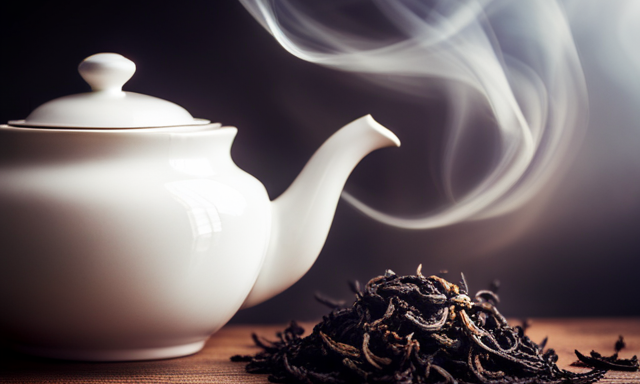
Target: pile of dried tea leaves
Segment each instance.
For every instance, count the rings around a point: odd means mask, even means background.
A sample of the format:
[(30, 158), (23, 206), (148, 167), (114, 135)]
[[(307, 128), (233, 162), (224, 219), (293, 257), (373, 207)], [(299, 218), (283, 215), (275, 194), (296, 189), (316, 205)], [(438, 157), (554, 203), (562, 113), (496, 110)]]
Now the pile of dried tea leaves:
[(579, 384), (596, 382), (607, 370), (596, 368), (586, 373), (576, 373), (559, 369), (556, 364), (557, 356), (552, 349), (544, 349), (545, 340), (539, 345), (530, 340), (519, 326), (511, 327), (497, 309), (498, 297), (493, 290), (481, 290), (471, 299), (464, 278), (458, 286), (438, 276), (423, 277), (419, 267), (416, 275), (400, 276), (389, 270), (384, 275), (371, 279), (363, 289), (354, 283), (356, 300), (350, 308), (337, 307), (317, 325), (309, 336), (302, 338), (304, 330), (294, 323), (278, 335), (279, 341), (270, 342), (254, 336), (255, 343), (264, 350), (255, 356), (234, 356), (231, 360), (248, 362), (246, 368), (249, 373), (268, 373), (270, 381), (284, 383), (511, 383), (531, 384), (570, 383)]

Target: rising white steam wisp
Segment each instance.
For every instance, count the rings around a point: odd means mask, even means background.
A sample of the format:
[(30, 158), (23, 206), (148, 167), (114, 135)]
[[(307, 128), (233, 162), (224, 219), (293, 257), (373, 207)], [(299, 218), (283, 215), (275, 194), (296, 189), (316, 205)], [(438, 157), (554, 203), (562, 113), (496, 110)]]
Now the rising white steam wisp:
[(624, 4), (620, 17), (618, 31), (619, 36), (618, 37), (622, 46), (635, 66), (638, 72), (640, 72), (640, 2), (631, 0), (627, 0)]
[[(336, 69), (360, 74), (379, 84), (427, 101), (428, 90), (435, 77), (451, 83), (451, 107), (453, 112), (448, 129), (442, 183), (451, 200), (450, 205), (438, 211), (425, 213), (419, 217), (405, 218), (381, 212), (345, 192), (343, 198), (372, 218), (394, 226), (417, 229), (440, 227), (468, 220), (487, 218), (509, 212), (521, 206), (547, 186), (566, 162), (572, 148), (579, 142), (586, 124), (587, 102), (584, 78), (568, 22), (561, 5), (555, 1), (465, 0), (456, 1), (398, 0), (325, 0), (318, 2), (283, 0), (240, 0), (256, 19), (292, 54), (304, 60)], [(460, 141), (475, 125), (471, 112), (477, 104), (489, 106), (501, 141), (495, 164), (481, 182), (461, 196), (453, 196), (452, 179), (457, 159), (462, 155)]]

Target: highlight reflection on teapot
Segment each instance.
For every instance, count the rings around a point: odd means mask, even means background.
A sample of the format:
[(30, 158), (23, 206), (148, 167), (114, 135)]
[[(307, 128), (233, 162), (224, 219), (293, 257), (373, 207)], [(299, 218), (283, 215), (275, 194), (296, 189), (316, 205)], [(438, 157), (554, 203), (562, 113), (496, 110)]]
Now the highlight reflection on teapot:
[(326, 239), (340, 194), (350, 172), (362, 158), (375, 149), (401, 144), (395, 135), (366, 115), (340, 129), (321, 146), (288, 189), (272, 202), (262, 184), (233, 163), (229, 150), (238, 129), (192, 117), (184, 108), (165, 100), (120, 90), (136, 70), (134, 63), (117, 54), (105, 53), (89, 57), (78, 66), (81, 74), (94, 91), (60, 98), (37, 107), (26, 119), (0, 126), (0, 306), (0, 335), (16, 349), (34, 355), (67, 359), (105, 361), (155, 359), (182, 356), (200, 351), (208, 337), (224, 325), (240, 308), (255, 305), (285, 290), (304, 275), (316, 259)]

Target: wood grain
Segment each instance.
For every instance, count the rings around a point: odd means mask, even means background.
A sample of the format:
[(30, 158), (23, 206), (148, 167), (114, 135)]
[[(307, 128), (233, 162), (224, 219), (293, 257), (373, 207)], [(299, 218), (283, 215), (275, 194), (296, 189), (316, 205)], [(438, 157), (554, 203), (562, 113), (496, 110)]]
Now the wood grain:
[[(166, 383), (268, 383), (267, 375), (254, 375), (245, 373), (243, 363), (233, 363), (229, 361), (230, 356), (237, 354), (252, 354), (258, 351), (251, 339), (251, 333), (255, 332), (264, 337), (273, 338), (275, 332), (282, 330), (284, 326), (244, 325), (230, 325), (213, 335), (201, 353), (182, 358), (143, 362), (113, 363), (83, 363), (31, 358), (13, 353), (5, 349), (0, 351), (0, 383), (7, 383)], [(640, 355), (640, 318), (618, 318), (616, 319), (534, 319), (527, 333), (533, 340), (538, 342), (546, 336), (550, 337), (548, 347), (555, 349), (559, 355), (559, 364), (562, 368), (580, 371), (585, 369), (569, 367), (570, 362), (575, 361), (574, 348), (586, 353), (594, 349), (604, 354), (613, 353), (613, 346), (619, 334), (624, 335), (627, 346), (620, 356)], [(631, 384), (636, 383), (640, 384), (640, 372), (609, 372), (601, 383)], [(312, 329), (312, 324), (306, 324), (305, 329)]]

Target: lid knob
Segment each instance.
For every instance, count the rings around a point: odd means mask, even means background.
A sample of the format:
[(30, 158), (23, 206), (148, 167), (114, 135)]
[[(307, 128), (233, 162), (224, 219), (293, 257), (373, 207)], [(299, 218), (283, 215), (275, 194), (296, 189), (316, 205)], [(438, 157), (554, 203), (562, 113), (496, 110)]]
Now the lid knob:
[(194, 119), (188, 111), (176, 104), (154, 97), (133, 92), (123, 92), (122, 87), (134, 74), (136, 66), (132, 61), (116, 53), (98, 53), (87, 58), (78, 65), (79, 73), (94, 91), (61, 97), (42, 104), (23, 120), (9, 121), (10, 126), (69, 129), (73, 128), (96, 129), (145, 128), (160, 127), (178, 127), (210, 124), (209, 120)]
[(136, 68), (135, 63), (119, 54), (113, 53), (100, 53), (91, 56), (85, 59), (79, 64), (78, 71), (83, 78), (91, 87), (93, 91), (120, 94), (122, 91), (122, 86), (134, 75)]

